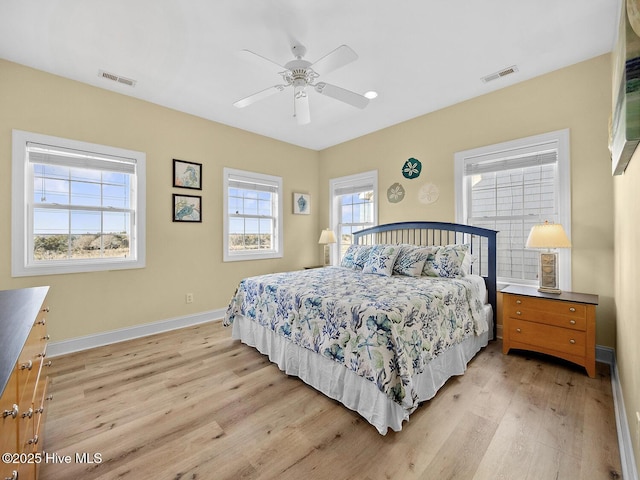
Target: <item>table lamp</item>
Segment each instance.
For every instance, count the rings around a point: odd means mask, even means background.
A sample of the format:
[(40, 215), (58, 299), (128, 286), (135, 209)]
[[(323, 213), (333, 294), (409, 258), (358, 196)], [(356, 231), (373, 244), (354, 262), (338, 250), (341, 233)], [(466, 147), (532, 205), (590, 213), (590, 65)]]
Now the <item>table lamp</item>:
[(331, 229), (327, 228), (321, 232), (321, 234), (318, 243), (324, 245), (324, 255), (323, 266), (327, 266), (330, 261), (330, 255), (329, 244), (336, 243), (336, 237), (334, 233)]
[(526, 248), (537, 249), (546, 249), (546, 252), (540, 251), (539, 272), (539, 291), (547, 293), (560, 294), (558, 275), (558, 253), (550, 250), (560, 248), (570, 248), (571, 244), (561, 224), (555, 224), (545, 221), (545, 223), (533, 226), (526, 242)]

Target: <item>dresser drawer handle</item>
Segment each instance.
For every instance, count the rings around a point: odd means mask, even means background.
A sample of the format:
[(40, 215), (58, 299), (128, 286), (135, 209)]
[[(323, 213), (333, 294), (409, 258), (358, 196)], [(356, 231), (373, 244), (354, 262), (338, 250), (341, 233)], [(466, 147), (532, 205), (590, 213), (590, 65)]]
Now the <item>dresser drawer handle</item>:
[(30, 445), (33, 444), (37, 444), (39, 440), (39, 439), (38, 435), (36, 435), (31, 439), (29, 439), (27, 443)]
[(571, 320), (568, 322), (572, 325), (575, 325), (576, 323), (576, 321), (575, 320)]
[(30, 408), (20, 416), (23, 418), (32, 418), (33, 414), (34, 413), (33, 408)]
[(42, 310), (42, 312), (44, 312), (48, 313), (50, 310), (51, 309), (47, 306), (48, 307), (44, 307)]
[(31, 370), (32, 370), (33, 364), (33, 363), (30, 359), (28, 362), (23, 364), (20, 366), (20, 370), (26, 370), (24, 369)]
[(51, 338), (49, 334), (48, 334), (44, 336), (40, 339), (46, 341), (50, 340), (50, 338)]
[(18, 480), (19, 478), (19, 476), (18, 471), (14, 470), (13, 469), (11, 477), (5, 477), (5, 480)]
[(36, 322), (37, 325), (42, 325), (42, 326), (46, 325), (46, 318), (43, 318), (43, 319)]
[(517, 301), (516, 299), (516, 304), (521, 304), (522, 302), (522, 301), (518, 299)]
[(13, 404), (12, 410), (4, 410), (2, 417), (5, 418), (9, 416), (10, 416), (15, 419), (17, 416), (19, 412), (19, 407), (17, 404)]
[(521, 311), (517, 310), (519, 311), (516, 311), (517, 316), (518, 315), (521, 315), (522, 314)]
[(569, 343), (571, 344), (575, 344), (577, 342), (573, 339), (570, 339)]
[(521, 333), (521, 329), (520, 328), (516, 328), (516, 332), (519, 333)]
[(569, 311), (573, 313), (574, 312), (576, 312), (576, 309), (574, 307), (570, 307), (569, 310)]

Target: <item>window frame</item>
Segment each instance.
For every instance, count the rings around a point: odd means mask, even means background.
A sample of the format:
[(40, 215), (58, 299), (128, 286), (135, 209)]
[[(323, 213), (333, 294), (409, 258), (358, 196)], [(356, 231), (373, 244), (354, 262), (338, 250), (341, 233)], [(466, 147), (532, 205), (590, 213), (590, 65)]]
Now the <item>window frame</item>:
[[(562, 225), (567, 235), (571, 240), (571, 185), (570, 162), (570, 129), (563, 129), (542, 134), (454, 153), (455, 203), (456, 223), (467, 223), (468, 200), (470, 191), (469, 183), (464, 174), (465, 163), (474, 158), (508, 156), (513, 152), (548, 148), (553, 145), (557, 150), (557, 174), (555, 180), (555, 185), (557, 208), (557, 222)], [(570, 291), (572, 282), (571, 259), (571, 249), (558, 249), (558, 256), (560, 276), (560, 289)], [(519, 281), (498, 277), (498, 284), (503, 285), (508, 284), (537, 285), (538, 281)]]
[[(146, 266), (146, 154), (142, 152), (19, 130), (12, 130), (12, 226), (11, 230), (12, 244), (11, 254), (12, 262), (12, 277), (47, 275), (143, 268)], [(64, 149), (78, 150), (89, 153), (130, 159), (135, 161), (135, 174), (131, 176), (130, 192), (133, 215), (131, 222), (130, 258), (109, 258), (71, 259), (34, 262), (28, 248), (33, 245), (33, 240), (28, 237), (33, 231), (33, 168), (29, 161), (27, 147), (29, 143), (43, 144)]]
[[(225, 167), (223, 169), (223, 262), (244, 261), (281, 258), (284, 254), (283, 213), (283, 182), (282, 177)], [(274, 250), (258, 251), (254, 253), (241, 252), (237, 253), (232, 253), (229, 248), (230, 217), (228, 213), (229, 199), (229, 183), (232, 176), (240, 177), (248, 182), (253, 182), (271, 185), (276, 188), (276, 204), (273, 209), (275, 215), (274, 220), (276, 224), (274, 227)]]
[(340, 229), (340, 206), (336, 192), (338, 190), (367, 184), (371, 184), (374, 194), (372, 221), (370, 226), (376, 226), (378, 223), (378, 206), (379, 202), (378, 187), (378, 170), (374, 170), (356, 174), (330, 179), (329, 184), (329, 199), (330, 203), (329, 210), (329, 220), (330, 228), (335, 232), (337, 243), (330, 245), (330, 265), (337, 265), (340, 261), (341, 238)]

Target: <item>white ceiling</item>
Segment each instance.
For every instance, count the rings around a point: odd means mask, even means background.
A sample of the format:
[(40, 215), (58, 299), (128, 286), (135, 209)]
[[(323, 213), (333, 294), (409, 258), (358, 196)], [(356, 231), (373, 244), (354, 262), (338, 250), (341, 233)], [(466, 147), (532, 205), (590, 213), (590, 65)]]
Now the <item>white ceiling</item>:
[[(0, 57), (21, 64), (304, 147), (319, 150), (374, 131), (611, 51), (614, 45), (621, 0), (326, 0), (315, 2), (291, 0), (2, 0), (0, 4)], [(249, 62), (238, 53), (247, 48), (282, 65), (294, 58), (289, 47), (297, 42), (307, 47), (306, 59), (313, 62), (344, 43), (359, 55), (359, 59), (319, 79), (359, 93), (374, 89), (380, 94), (364, 111), (310, 91), (311, 124), (299, 126), (293, 117), (293, 92), (289, 89), (240, 110), (232, 106), (234, 101), (283, 81), (278, 75), (261, 64)], [(480, 78), (516, 64), (519, 72), (485, 84)], [(134, 88), (98, 77), (100, 70), (136, 80)]]

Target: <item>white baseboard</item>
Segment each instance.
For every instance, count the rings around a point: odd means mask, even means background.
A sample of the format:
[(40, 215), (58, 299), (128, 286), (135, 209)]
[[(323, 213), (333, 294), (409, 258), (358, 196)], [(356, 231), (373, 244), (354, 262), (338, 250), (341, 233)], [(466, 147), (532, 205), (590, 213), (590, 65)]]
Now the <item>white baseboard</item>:
[(609, 364), (611, 372), (611, 381), (617, 433), (618, 433), (618, 442), (620, 453), (622, 476), (625, 480), (638, 480), (638, 473), (636, 465), (630, 433), (628, 420), (626, 414), (615, 354), (615, 350), (609, 347), (600, 346), (596, 346), (596, 361)]
[(226, 309), (219, 309), (186, 316), (163, 320), (156, 322), (128, 327), (116, 330), (55, 342), (49, 342), (47, 348), (47, 357), (54, 357), (115, 343), (173, 330), (208, 322), (215, 320), (221, 320), (224, 316)]

